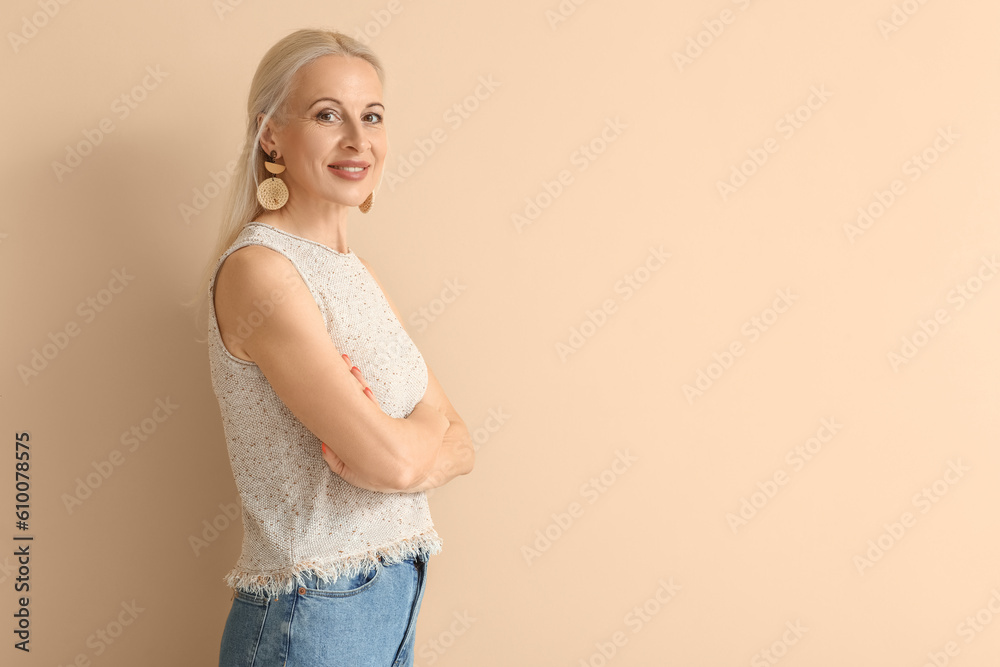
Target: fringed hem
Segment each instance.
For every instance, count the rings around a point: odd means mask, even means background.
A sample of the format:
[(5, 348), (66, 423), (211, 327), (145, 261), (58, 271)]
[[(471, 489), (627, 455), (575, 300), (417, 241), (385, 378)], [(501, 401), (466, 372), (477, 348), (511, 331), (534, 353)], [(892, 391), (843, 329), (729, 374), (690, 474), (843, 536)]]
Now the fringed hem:
[(252, 594), (272, 597), (281, 593), (289, 593), (303, 583), (302, 575), (306, 573), (314, 574), (325, 582), (333, 581), (342, 576), (355, 576), (362, 573), (367, 574), (379, 563), (380, 557), (384, 564), (393, 564), (409, 558), (419, 557), (423, 559), (441, 552), (443, 541), (433, 528), (426, 532), (362, 553), (353, 555), (319, 558), (299, 562), (292, 566), (264, 573), (247, 571), (235, 568), (225, 576), (224, 581), (228, 587), (241, 589)]

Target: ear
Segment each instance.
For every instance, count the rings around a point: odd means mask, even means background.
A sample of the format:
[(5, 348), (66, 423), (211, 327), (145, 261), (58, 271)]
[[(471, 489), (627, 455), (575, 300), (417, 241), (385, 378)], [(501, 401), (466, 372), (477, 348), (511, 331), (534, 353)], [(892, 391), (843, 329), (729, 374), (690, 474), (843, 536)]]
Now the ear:
[[(272, 150), (277, 150), (277, 144), (274, 129), (276, 123), (273, 117), (267, 122), (261, 135), (259, 144), (262, 150), (269, 156)], [(259, 113), (257, 119), (258, 128), (264, 118), (264, 113)]]

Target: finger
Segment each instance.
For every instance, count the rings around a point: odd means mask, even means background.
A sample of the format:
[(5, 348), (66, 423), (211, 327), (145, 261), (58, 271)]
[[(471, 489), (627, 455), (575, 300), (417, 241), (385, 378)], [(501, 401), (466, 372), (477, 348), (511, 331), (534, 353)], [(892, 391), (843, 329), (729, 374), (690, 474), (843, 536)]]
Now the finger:
[(349, 356), (346, 353), (341, 355), (346, 363), (350, 365), (350, 372), (359, 382), (363, 388), (363, 392), (374, 402), (380, 407), (380, 405), (375, 397), (373, 392), (359, 369), (350, 362)]
[(323, 458), (331, 469), (339, 474), (343, 471), (344, 462), (334, 453), (332, 449), (326, 446), (325, 443), (321, 443)]
[(362, 385), (363, 391), (370, 399), (375, 400), (373, 392), (368, 384), (365, 380), (360, 370), (356, 366), (352, 366), (351, 372), (359, 382)]
[(349, 367), (349, 371), (361, 384), (363, 388), (368, 387), (368, 385), (363, 376), (359, 368), (358, 368), (351, 363), (349, 358), (347, 354), (342, 354), (342, 358), (346, 361), (345, 362)]

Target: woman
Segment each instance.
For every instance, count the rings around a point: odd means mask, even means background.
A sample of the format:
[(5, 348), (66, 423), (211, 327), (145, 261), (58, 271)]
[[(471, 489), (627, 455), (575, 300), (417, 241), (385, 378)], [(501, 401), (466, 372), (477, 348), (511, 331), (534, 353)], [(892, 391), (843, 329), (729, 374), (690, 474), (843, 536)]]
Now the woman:
[(238, 564), (225, 578), (235, 595), (222, 638), (220, 665), (385, 665), (412, 665), (415, 623), (424, 589), (427, 559), (441, 549), (424, 492), (473, 469), (473, 446), (467, 429), (401, 324), (402, 319), (367, 265), (346, 243), (348, 210), (355, 206), (367, 213), (384, 169), (387, 147), (380, 61), (365, 46), (336, 31), (300, 30), (277, 42), (262, 59), (250, 88), (246, 139), (214, 262), (206, 274), (209, 320), (208, 342), (213, 388), (219, 401), (233, 472), (243, 506), (244, 539)]

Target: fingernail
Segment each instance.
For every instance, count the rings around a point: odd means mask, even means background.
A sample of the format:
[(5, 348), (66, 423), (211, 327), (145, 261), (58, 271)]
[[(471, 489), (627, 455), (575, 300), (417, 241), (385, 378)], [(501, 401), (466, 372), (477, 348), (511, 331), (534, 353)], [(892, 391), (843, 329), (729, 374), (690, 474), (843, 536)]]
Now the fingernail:
[(370, 397), (374, 397), (373, 396), (372, 390), (369, 387), (365, 387), (364, 390), (364, 392), (368, 394)]
[(357, 370), (359, 371), (358, 367), (354, 366), (352, 366), (351, 370), (354, 371), (352, 370)]
[(345, 353), (343, 353), (342, 356), (345, 360), (347, 360), (349, 359), (347, 354)]
[(325, 443), (321, 443), (322, 446), (322, 450), (325, 455), (326, 452), (326, 447)]

